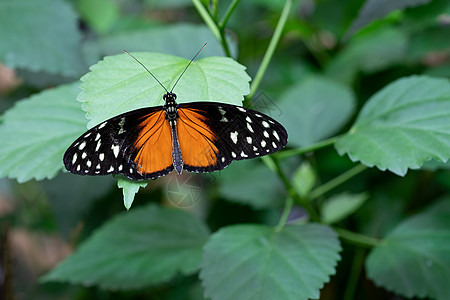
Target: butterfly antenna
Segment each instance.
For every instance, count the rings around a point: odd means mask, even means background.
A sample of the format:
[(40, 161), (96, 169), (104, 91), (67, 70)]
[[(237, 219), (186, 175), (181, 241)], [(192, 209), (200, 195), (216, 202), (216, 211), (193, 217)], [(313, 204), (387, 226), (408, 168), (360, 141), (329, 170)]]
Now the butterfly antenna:
[(207, 44), (206, 42), (201, 48), (190, 61), (178, 78), (175, 83), (170, 92), (172, 92), (180, 79), (183, 75), (190, 65), (198, 55), (204, 48)]
[(150, 74), (163, 88), (168, 94), (169, 92), (164, 86), (150, 71), (147, 67), (136, 58), (128, 52), (125, 50), (123, 50), (124, 52), (130, 56), (135, 60)]

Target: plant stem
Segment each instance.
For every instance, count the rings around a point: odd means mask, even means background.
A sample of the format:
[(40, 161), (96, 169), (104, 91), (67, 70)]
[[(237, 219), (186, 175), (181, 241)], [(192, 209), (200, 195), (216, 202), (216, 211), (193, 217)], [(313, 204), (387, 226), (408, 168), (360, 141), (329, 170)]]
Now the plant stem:
[(231, 4), (228, 7), (224, 15), (224, 16), (219, 24), (219, 28), (221, 32), (223, 32), (229, 19), (237, 5), (239, 1), (240, 0), (233, 0)]
[(215, 37), (221, 44), (224, 50), (225, 54), (229, 57), (231, 57), (231, 53), (230, 53), (228, 44), (227, 43), (224, 34), (224, 30), (220, 30), (218, 25), (209, 12), (203, 5), (200, 0), (192, 0), (193, 3), (198, 12)]
[(326, 140), (321, 141), (306, 147), (288, 150), (283, 151), (276, 154), (277, 158), (283, 158), (301, 154), (313, 151), (334, 144), (339, 137), (340, 136), (336, 136)]
[(293, 204), (294, 200), (305, 208), (308, 212), (310, 219), (317, 222), (320, 220), (319, 216), (311, 205), (311, 203), (305, 199), (301, 198), (296, 192), (294, 188), (280, 167), (279, 163), (275, 157), (270, 157), (273, 163), (276, 172), (283, 183), (290, 197), (286, 201), (284, 210), (281, 218), (280, 219), (279, 223), (276, 228), (280, 230), (284, 227), (288, 217)]
[(276, 27), (273, 35), (270, 42), (259, 68), (256, 74), (251, 86), (249, 95), (247, 96), (250, 100), (254, 96), (266, 71), (272, 57), (274, 53), (276, 47), (281, 37), (283, 29), (290, 11), (292, 4), (292, 0), (286, 0), (285, 4), (281, 13), (280, 18)]
[(343, 300), (350, 300), (354, 299), (354, 297), (358, 282), (362, 268), (364, 260), (366, 249), (358, 248), (356, 248), (348, 280), (346, 286), (344, 294)]
[(334, 230), (338, 233), (339, 237), (351, 244), (364, 247), (367, 248), (371, 248), (376, 246), (380, 244), (382, 242), (381, 241), (375, 238), (371, 237), (361, 234), (350, 231), (342, 228), (338, 228), (334, 227)]
[(310, 200), (316, 199), (337, 186), (338, 186), (353, 177), (365, 170), (367, 169), (367, 166), (360, 164), (345, 172), (324, 184), (318, 187), (312, 191), (309, 197)]
[(292, 197), (288, 197), (286, 200), (284, 208), (281, 216), (279, 222), (275, 228), (276, 233), (277, 232), (281, 231), (284, 227), (287, 221), (294, 202)]

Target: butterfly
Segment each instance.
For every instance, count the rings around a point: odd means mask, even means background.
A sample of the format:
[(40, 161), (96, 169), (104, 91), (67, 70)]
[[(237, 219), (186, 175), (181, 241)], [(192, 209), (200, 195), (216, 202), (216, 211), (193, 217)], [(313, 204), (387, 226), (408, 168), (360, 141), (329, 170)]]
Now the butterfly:
[(179, 175), (183, 170), (200, 173), (222, 170), (235, 160), (249, 159), (274, 153), (285, 147), (288, 135), (284, 127), (274, 119), (260, 112), (239, 106), (215, 102), (196, 102), (177, 104), (177, 95), (172, 92), (178, 81), (195, 58), (206, 45), (206, 43), (189, 63), (179, 77), (169, 92), (148, 69), (132, 55), (125, 51), (146, 69), (167, 92), (162, 96), (165, 104), (160, 106), (136, 109), (113, 117), (93, 127), (76, 139), (66, 151), (63, 157), (65, 168), (72, 173), (82, 175), (95, 175), (122, 174), (133, 180), (141, 180), (154, 179), (166, 175), (175, 169)]

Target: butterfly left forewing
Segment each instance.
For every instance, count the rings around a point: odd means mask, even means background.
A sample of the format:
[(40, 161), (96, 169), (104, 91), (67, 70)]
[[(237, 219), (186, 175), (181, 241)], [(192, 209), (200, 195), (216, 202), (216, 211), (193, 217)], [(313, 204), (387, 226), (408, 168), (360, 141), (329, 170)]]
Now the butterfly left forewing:
[(164, 159), (158, 159), (158, 161), (154, 166), (151, 158), (157, 156), (163, 158), (168, 156), (163, 153), (172, 149), (160, 149), (167, 145), (163, 143), (149, 155), (145, 152), (149, 150), (147, 140), (151, 139), (153, 132), (148, 133), (151, 128), (150, 121), (164, 123), (164, 118), (152, 118), (157, 114), (164, 113), (161, 107), (146, 108), (139, 109), (116, 116), (101, 123), (93, 127), (78, 138), (66, 151), (64, 155), (63, 160), (66, 169), (72, 173), (82, 175), (94, 175), (123, 174), (129, 178), (135, 180), (150, 179), (159, 177), (165, 175), (171, 171), (171, 156), (169, 155), (169, 163)]
[[(271, 117), (257, 111), (237, 106), (222, 103), (210, 102), (196, 102), (179, 105), (179, 123), (184, 124), (186, 128), (190, 128), (189, 135), (183, 134), (191, 138), (180, 138), (180, 145), (185, 163), (184, 169), (193, 172), (209, 172), (223, 169), (234, 160), (248, 159), (274, 153), (282, 149), (287, 144), (287, 133), (283, 126)], [(195, 142), (197, 146), (194, 152), (189, 145)], [(192, 153), (185, 155), (185, 148), (189, 148)], [(202, 133), (196, 128), (202, 128)], [(199, 165), (199, 161), (204, 162)]]

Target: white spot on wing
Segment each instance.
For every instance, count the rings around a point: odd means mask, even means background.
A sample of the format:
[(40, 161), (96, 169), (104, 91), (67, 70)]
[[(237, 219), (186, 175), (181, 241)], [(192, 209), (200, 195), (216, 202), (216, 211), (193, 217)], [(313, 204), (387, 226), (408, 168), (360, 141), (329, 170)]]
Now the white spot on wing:
[(275, 142), (272, 142), (272, 144), (273, 148), (277, 148), (277, 146)]
[(111, 148), (113, 151), (115, 157), (117, 158), (119, 153), (119, 146), (117, 145), (112, 145)]
[(268, 122), (264, 121), (262, 121), (262, 125), (266, 128), (269, 128), (270, 126)]
[(119, 165), (118, 170), (118, 171), (122, 171), (123, 167), (123, 165)]
[(261, 142), (261, 146), (264, 147), (266, 146), (266, 141), (262, 140)]
[(221, 160), (223, 162), (225, 162), (225, 157), (222, 157)]
[(87, 157), (87, 153), (85, 152), (83, 152), (81, 158), (84, 159)]
[(280, 139), (278, 134), (274, 129), (273, 133), (274, 137), (279, 141), (280, 141)]
[(259, 114), (256, 114), (254, 115), (261, 118), (263, 116)]
[(269, 138), (269, 135), (267, 131), (264, 131), (263, 134), (266, 138)]
[(240, 156), (245, 158), (249, 156), (242, 151), (240, 155)]
[(231, 138), (234, 143), (237, 144), (238, 132), (236, 131), (232, 132), (231, 131), (230, 136)]
[(236, 158), (236, 153), (232, 152), (231, 153), (233, 158)]
[(86, 164), (88, 168), (90, 168), (92, 164), (90, 160), (87, 160)]
[(90, 132), (86, 134), (85, 133), (84, 138), (90, 137), (89, 136), (92, 134)]
[(96, 167), (96, 169), (99, 169), (97, 170), (101, 169), (101, 167), (99, 163)]
[(95, 150), (97, 152), (99, 149), (101, 145), (101, 140), (98, 140)]
[(77, 154), (76, 152), (73, 156), (72, 163), (72, 165), (74, 165), (77, 159)]
[(100, 161), (103, 161), (104, 159), (104, 155), (105, 157), (104, 153), (100, 153), (99, 156)]
[(106, 171), (109, 173), (114, 171), (114, 167), (112, 166)]
[(248, 144), (252, 144), (252, 139), (249, 135), (247, 138), (246, 136), (246, 139), (248, 143)]
[(79, 164), (76, 169), (78, 171), (82, 170), (81, 169), (81, 166)]
[(257, 151), (258, 150), (257, 147), (253, 146), (253, 151)]
[(251, 123), (248, 123), (246, 124), (249, 131), (253, 133), (254, 133), (253, 129), (250, 124)]
[(107, 122), (103, 122), (98, 128), (99, 129), (101, 129), (106, 126)]
[(86, 145), (86, 142), (84, 141), (79, 145), (78, 149), (81, 150), (83, 150)]
[(237, 107), (238, 110), (242, 112), (246, 112), (246, 110), (245, 109), (241, 107)]
[(100, 133), (97, 133), (96, 138), (95, 136), (95, 141), (98, 141), (99, 140), (101, 136)]
[(252, 123), (252, 121), (250, 117), (248, 116), (247, 115), (246, 120), (248, 123)]

